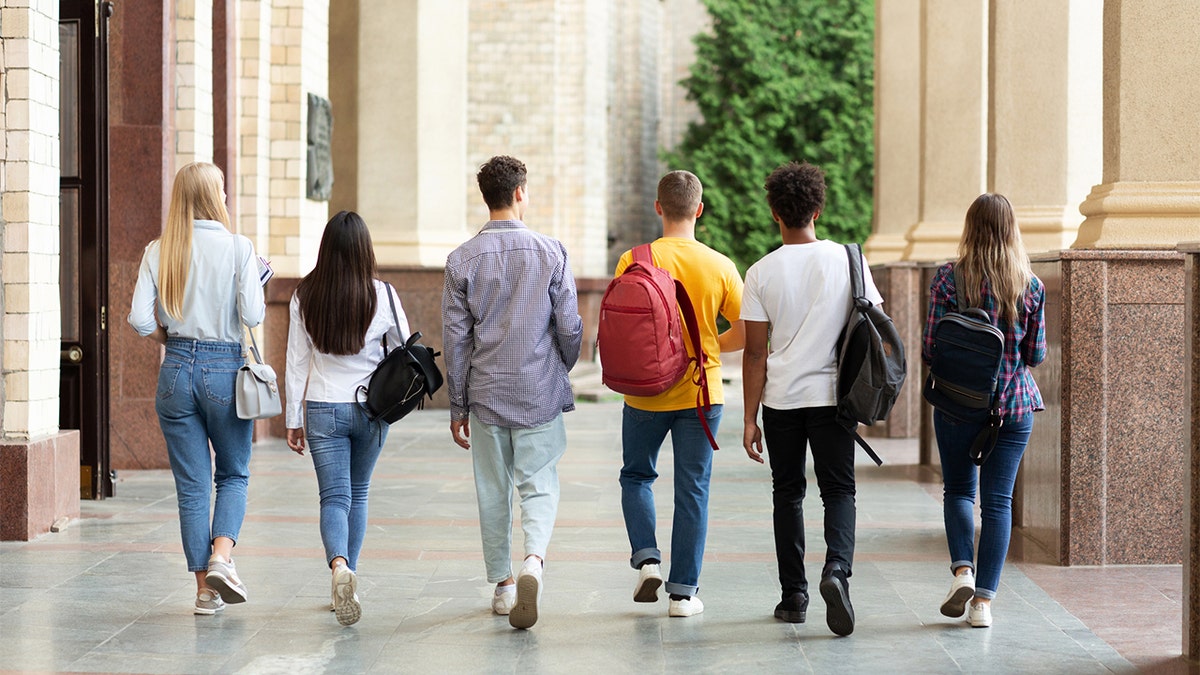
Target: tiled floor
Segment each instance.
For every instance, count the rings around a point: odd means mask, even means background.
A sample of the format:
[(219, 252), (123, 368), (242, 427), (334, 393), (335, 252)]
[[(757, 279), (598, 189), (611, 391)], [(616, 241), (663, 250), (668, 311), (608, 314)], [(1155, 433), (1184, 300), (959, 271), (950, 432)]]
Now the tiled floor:
[[(585, 404), (568, 416), (569, 451), (560, 465), (562, 504), (546, 572), (541, 621), (530, 631), (517, 631), (489, 611), (490, 586), (484, 579), (469, 455), (450, 443), (446, 411), (422, 411), (394, 426), (373, 485), (371, 522), (360, 572), (364, 618), (353, 627), (341, 627), (328, 610), (329, 582), (318, 539), (316, 486), (310, 462), (273, 440), (256, 446), (247, 518), (235, 556), (251, 600), (211, 618), (189, 613), (194, 584), (182, 561), (170, 472), (122, 472), (116, 499), (83, 503), (84, 517), (64, 531), (26, 543), (0, 543), (0, 670), (146, 673), (575, 672), (989, 672), (1102, 673), (1146, 669), (1186, 672), (1179, 658), (1179, 567), (1072, 569), (1018, 563), (1006, 569), (991, 629), (972, 629), (937, 612), (949, 581), (940, 506), (924, 482), (937, 477), (914, 466), (914, 441), (876, 441), (888, 464), (876, 469), (864, 456), (860, 464), (858, 547), (852, 587), (858, 627), (849, 638), (837, 638), (825, 627), (823, 602), (816, 596), (803, 626), (778, 622), (770, 615), (778, 596), (771, 530), (769, 470), (748, 460), (739, 447), (741, 411), (731, 399), (719, 437), (724, 448), (716, 455), (707, 554), (701, 583), (706, 612), (690, 619), (667, 619), (665, 602), (635, 605), (619, 501), (620, 404), (610, 399)], [(809, 497), (810, 572), (818, 573), (823, 553), (815, 481)], [(660, 542), (669, 543), (671, 476), (667, 449), (659, 486)]]

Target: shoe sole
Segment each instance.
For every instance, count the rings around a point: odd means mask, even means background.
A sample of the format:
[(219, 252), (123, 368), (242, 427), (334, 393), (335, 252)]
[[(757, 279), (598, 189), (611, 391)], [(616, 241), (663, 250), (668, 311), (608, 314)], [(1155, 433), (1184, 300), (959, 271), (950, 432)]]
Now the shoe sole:
[(668, 616), (675, 618), (685, 618), (699, 615), (704, 611), (702, 607), (699, 611), (669, 609)]
[(230, 583), (226, 577), (218, 573), (210, 572), (205, 577), (207, 586), (217, 592), (226, 604), (237, 604), (246, 602), (247, 597), (245, 591)]
[(774, 617), (783, 621), (791, 623), (806, 623), (806, 611), (800, 611), (776, 609), (774, 612)]
[(213, 609), (202, 608), (198, 607), (194, 607), (194, 615), (209, 616), (216, 614), (216, 613), (224, 610), (224, 606)]
[(357, 622), (361, 617), (361, 606), (356, 597), (357, 578), (349, 569), (341, 568), (335, 581), (335, 614), (339, 623), (344, 626), (348, 626)]
[(509, 614), (509, 622), (512, 627), (520, 629), (527, 629), (535, 625), (538, 619), (538, 609), (539, 579), (535, 576), (531, 574), (518, 576), (516, 591), (517, 595), (516, 602)]
[(827, 577), (820, 582), (820, 592), (827, 605), (827, 624), (830, 630), (840, 636), (846, 636), (852, 634), (854, 627), (854, 621), (853, 610), (845, 590), (835, 577)]
[(658, 577), (648, 577), (640, 583), (634, 594), (634, 601), (640, 603), (655, 603), (658, 599), (658, 589), (662, 586), (663, 580)]
[(947, 617), (954, 618), (959, 618), (963, 616), (966, 611), (967, 602), (974, 596), (974, 589), (967, 586), (963, 586), (958, 589), (949, 597), (944, 601), (940, 608), (941, 614)]

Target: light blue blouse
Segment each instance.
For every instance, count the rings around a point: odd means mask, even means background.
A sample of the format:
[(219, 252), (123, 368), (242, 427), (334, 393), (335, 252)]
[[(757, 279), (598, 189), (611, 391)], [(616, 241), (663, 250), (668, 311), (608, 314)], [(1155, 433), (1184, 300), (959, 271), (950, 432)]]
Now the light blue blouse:
[(256, 326), (262, 322), (266, 309), (253, 246), (247, 237), (230, 233), (220, 222), (207, 220), (194, 220), (191, 263), (184, 294), (182, 320), (169, 316), (159, 301), (157, 284), (159, 276), (160, 242), (156, 239), (146, 247), (140, 266), (128, 321), (141, 336), (148, 336), (160, 324), (166, 327), (167, 336), (204, 341), (243, 342), (243, 326)]

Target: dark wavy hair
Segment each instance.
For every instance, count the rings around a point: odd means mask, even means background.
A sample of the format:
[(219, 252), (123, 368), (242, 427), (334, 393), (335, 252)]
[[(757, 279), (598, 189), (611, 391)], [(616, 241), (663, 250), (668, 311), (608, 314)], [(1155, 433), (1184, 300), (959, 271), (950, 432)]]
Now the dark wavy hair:
[(369, 230), (361, 217), (353, 211), (340, 211), (329, 220), (322, 236), (315, 268), (301, 279), (296, 291), (301, 316), (314, 346), (322, 353), (338, 355), (353, 355), (362, 350), (367, 330), (375, 314), (377, 299), (374, 283), (376, 275), (376, 262)]
[(799, 229), (808, 225), (815, 214), (824, 209), (826, 187), (823, 170), (806, 162), (800, 163), (793, 161), (777, 167), (767, 178), (764, 186), (767, 192), (767, 200), (770, 207), (787, 228)]
[(512, 206), (513, 194), (517, 188), (527, 184), (527, 171), (524, 163), (510, 156), (500, 155), (492, 158), (481, 166), (477, 174), (477, 181), (485, 202), (492, 211)]

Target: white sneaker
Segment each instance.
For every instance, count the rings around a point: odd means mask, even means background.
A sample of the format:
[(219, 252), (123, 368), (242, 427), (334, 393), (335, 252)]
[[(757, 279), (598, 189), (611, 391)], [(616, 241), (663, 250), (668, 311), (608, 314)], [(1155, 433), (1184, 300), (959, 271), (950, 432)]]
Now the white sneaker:
[(639, 570), (639, 577), (633, 598), (635, 602), (644, 603), (650, 603), (657, 602), (658, 598), (657, 592), (663, 582), (659, 564), (644, 564)]
[(690, 617), (702, 613), (704, 609), (703, 604), (698, 597), (693, 596), (682, 600), (671, 600), (668, 613), (670, 617)]
[(961, 574), (955, 576), (950, 590), (940, 608), (941, 614), (948, 617), (959, 618), (965, 613), (968, 601), (974, 596), (975, 588), (975, 578), (969, 569)]
[(984, 602), (972, 603), (969, 610), (967, 620), (970, 626), (975, 627), (990, 627), (992, 623), (992, 618), (990, 608), (990, 603)]
[(538, 621), (538, 607), (541, 595), (543, 566), (537, 558), (527, 558), (516, 579), (516, 595), (515, 602), (509, 614), (510, 625), (515, 628), (526, 629), (532, 627)]
[(218, 593), (214, 590), (206, 588), (197, 592), (194, 610), (194, 614), (199, 615), (211, 615), (224, 610), (225, 604)]
[(498, 615), (506, 616), (510, 614), (516, 602), (517, 594), (515, 585), (498, 587), (492, 599), (492, 608), (494, 613)]
[(336, 565), (333, 575), (333, 584), (335, 611), (336, 618), (341, 625), (348, 626), (354, 624), (361, 618), (361, 605), (356, 592), (357, 583), (356, 574), (344, 565)]

